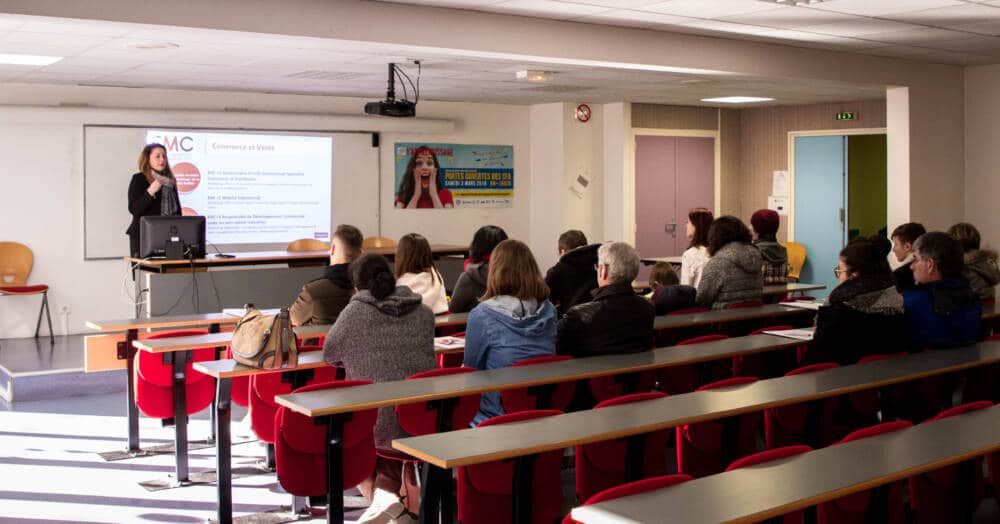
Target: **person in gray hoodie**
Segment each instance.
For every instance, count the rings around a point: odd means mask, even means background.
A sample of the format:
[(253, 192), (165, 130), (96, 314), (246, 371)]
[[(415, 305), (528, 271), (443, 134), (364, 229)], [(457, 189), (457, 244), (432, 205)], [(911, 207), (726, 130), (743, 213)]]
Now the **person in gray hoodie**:
[(469, 257), (466, 261), (465, 270), (459, 277), (454, 288), (449, 305), (449, 312), (454, 313), (463, 313), (471, 311), (479, 302), (479, 297), (485, 292), (491, 253), (497, 245), (508, 238), (506, 232), (498, 226), (489, 225), (478, 228), (469, 247)]
[[(422, 297), (405, 286), (398, 286), (388, 261), (380, 255), (368, 254), (354, 261), (349, 268), (356, 292), (328, 332), (323, 347), (324, 360), (331, 365), (343, 367), (347, 379), (362, 379), (377, 382), (401, 380), (412, 374), (436, 368), (434, 345), (434, 315), (428, 307), (422, 304)], [(357, 522), (388, 522), (390, 518), (400, 522), (409, 521), (399, 494), (403, 484), (402, 473), (399, 462), (378, 458), (373, 477), (359, 486), (364, 494), (371, 493), (372, 504)], [(391, 449), (391, 440), (408, 436), (399, 425), (393, 407), (380, 408), (374, 430), (376, 448)]]
[(723, 309), (732, 304), (750, 301), (760, 300), (762, 296), (763, 276), (761, 269), (763, 261), (760, 251), (751, 244), (751, 234), (747, 227), (735, 216), (721, 216), (713, 222), (709, 230), (709, 239), (708, 250), (711, 257), (704, 267), (701, 280), (698, 287), (696, 301), (698, 305), (715, 309)]
[[(521, 242), (513, 239), (501, 242), (492, 252), (486, 289), (482, 302), (471, 311), (467, 320), (464, 366), (484, 370), (507, 367), (522, 360), (539, 356), (555, 354), (556, 309), (548, 299), (549, 291), (528, 246)], [(498, 391), (482, 393), (480, 408), (473, 421), (473, 426), (486, 419), (504, 414)]]
[(962, 222), (949, 227), (948, 233), (957, 238), (961, 244), (964, 252), (965, 276), (969, 281), (971, 287), (983, 302), (995, 302), (995, 287), (1000, 281), (1000, 268), (998, 268), (998, 255), (996, 251), (980, 248), (981, 238), (977, 228), (969, 223)]
[(753, 244), (760, 252), (763, 260), (762, 269), (765, 284), (782, 284), (788, 282), (788, 274), (790, 267), (788, 263), (787, 249), (777, 241), (776, 237), (780, 224), (780, 218), (776, 211), (769, 209), (762, 209), (755, 212), (751, 218), (751, 224), (753, 236)]

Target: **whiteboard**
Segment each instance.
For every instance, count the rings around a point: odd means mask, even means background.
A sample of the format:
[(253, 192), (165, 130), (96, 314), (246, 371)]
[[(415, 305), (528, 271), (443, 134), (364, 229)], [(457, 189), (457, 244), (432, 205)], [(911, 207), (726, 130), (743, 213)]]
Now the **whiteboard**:
[[(84, 200), (85, 260), (116, 258), (128, 255), (128, 237), (124, 234), (132, 219), (127, 207), (127, 190), (132, 174), (138, 171), (138, 157), (145, 144), (147, 129), (181, 129), (167, 126), (122, 126), (84, 125)], [(331, 137), (333, 144), (333, 167), (331, 175), (331, 232), (339, 223), (348, 223), (356, 226), (367, 236), (377, 236), (379, 227), (379, 147), (373, 147), (372, 133), (281, 130), (248, 130), (186, 127), (182, 129), (242, 133), (281, 134)], [(279, 249), (285, 248), (283, 243), (225, 246), (228, 251)]]

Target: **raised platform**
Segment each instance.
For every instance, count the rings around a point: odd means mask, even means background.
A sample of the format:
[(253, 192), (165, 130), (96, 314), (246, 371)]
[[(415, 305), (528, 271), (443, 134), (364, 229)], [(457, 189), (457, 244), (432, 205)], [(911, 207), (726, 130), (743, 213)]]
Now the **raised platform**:
[(84, 335), (55, 336), (55, 344), (50, 344), (48, 337), (12, 339), (0, 339), (0, 398), (9, 403), (20, 401), (60, 398), (125, 391), (125, 370), (90, 373), (84, 373)]

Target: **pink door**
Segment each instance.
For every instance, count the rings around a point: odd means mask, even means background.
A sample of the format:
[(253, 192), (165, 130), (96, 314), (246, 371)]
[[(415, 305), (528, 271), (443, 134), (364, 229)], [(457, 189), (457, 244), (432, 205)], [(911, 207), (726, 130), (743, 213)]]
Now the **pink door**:
[[(635, 152), (636, 216), (636, 246), (641, 257), (655, 257), (678, 256), (686, 249), (685, 222), (688, 210), (694, 207), (714, 208), (714, 137), (676, 137), (640, 135), (636, 137)], [(648, 268), (644, 268), (640, 275), (640, 279), (648, 278)]]

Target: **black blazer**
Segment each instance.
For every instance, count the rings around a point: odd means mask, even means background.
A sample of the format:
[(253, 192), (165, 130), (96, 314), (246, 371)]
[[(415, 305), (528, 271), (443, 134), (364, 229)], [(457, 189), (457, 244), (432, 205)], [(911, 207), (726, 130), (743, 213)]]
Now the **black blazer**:
[[(160, 216), (161, 202), (162, 192), (169, 189), (163, 187), (155, 196), (150, 196), (147, 190), (150, 184), (146, 181), (145, 176), (141, 173), (135, 173), (131, 179), (128, 190), (128, 207), (129, 211), (132, 215), (132, 221), (126, 232), (130, 236), (137, 236), (139, 232), (139, 221), (142, 216)], [(176, 185), (168, 190), (173, 190), (179, 203)], [(178, 208), (177, 215), (182, 214)]]

